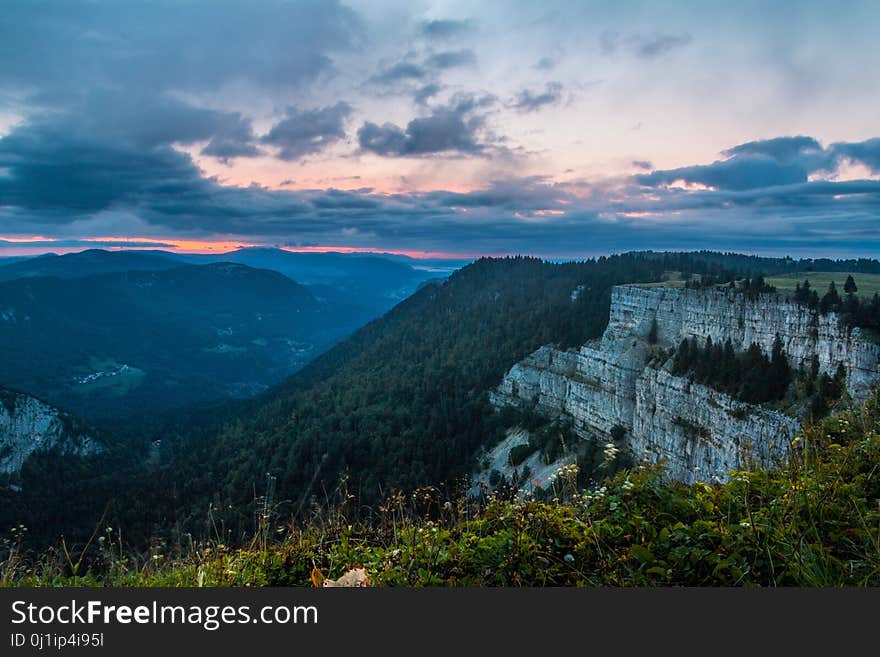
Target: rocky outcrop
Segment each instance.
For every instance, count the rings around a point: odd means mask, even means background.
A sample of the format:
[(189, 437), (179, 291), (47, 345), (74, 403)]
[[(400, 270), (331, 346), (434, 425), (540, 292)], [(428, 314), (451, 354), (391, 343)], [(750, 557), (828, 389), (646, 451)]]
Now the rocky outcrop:
[(609, 324), (600, 341), (570, 352), (544, 346), (511, 368), (491, 397), (494, 404), (534, 404), (544, 412), (569, 416), (581, 438), (606, 440), (615, 426), (626, 430), (632, 455), (647, 462), (665, 461), (669, 477), (688, 482), (726, 479), (730, 470), (746, 469), (755, 464), (771, 464), (785, 457), (790, 437), (798, 430), (798, 421), (779, 412), (741, 402), (729, 396), (670, 373), (662, 362), (648, 362), (657, 350), (644, 341), (655, 320), (659, 346), (672, 347), (685, 338), (731, 340), (736, 350), (746, 350), (754, 341), (768, 354), (778, 334), (792, 366), (807, 364), (816, 356), (821, 370), (833, 373), (841, 365), (846, 373), (849, 392), (856, 400), (865, 397), (879, 378), (880, 347), (862, 339), (858, 329), (848, 330), (834, 314), (823, 315), (775, 295), (763, 295), (756, 299), (728, 290), (691, 290), (667, 287), (618, 286), (613, 289)]
[(791, 439), (800, 427), (798, 421), (781, 413), (737, 401), (706, 386), (693, 383), (686, 378), (674, 376), (661, 369), (648, 368), (637, 378), (634, 417), (630, 437), (630, 449), (641, 461), (654, 462), (664, 460), (668, 477), (683, 481), (724, 481), (731, 470), (751, 469), (754, 465), (775, 465), (784, 459)]
[(85, 455), (99, 452), (103, 448), (96, 440), (76, 427), (76, 423), (68, 416), (56, 408), (28, 395), (0, 388), (0, 474), (17, 474), (31, 453), (58, 448), (64, 453)]
[(656, 318), (659, 341), (676, 346), (682, 339), (694, 336), (700, 339), (711, 337), (715, 342), (731, 339), (735, 350), (746, 350), (753, 341), (770, 354), (775, 337), (779, 335), (791, 365), (795, 367), (808, 363), (814, 356), (818, 357), (820, 370), (833, 374), (839, 364), (845, 368), (849, 393), (858, 400), (867, 397), (871, 387), (879, 378), (880, 346), (864, 339), (859, 328), (848, 328), (835, 313), (823, 314), (776, 294), (764, 294), (755, 298), (727, 289), (690, 289), (662, 287), (618, 286), (613, 289), (611, 310), (607, 332), (617, 336), (645, 336)]

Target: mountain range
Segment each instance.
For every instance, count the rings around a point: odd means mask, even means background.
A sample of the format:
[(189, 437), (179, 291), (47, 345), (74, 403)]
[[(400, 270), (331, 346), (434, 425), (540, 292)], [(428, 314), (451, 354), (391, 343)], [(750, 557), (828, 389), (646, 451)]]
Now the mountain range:
[(96, 249), (62, 255), (47, 255), (0, 264), (0, 380), (91, 418), (167, 408), (206, 400), (255, 395), (295, 371), (320, 352), (392, 306), (438, 272), (416, 269), (408, 264), (375, 256), (290, 252), (277, 249), (248, 248), (216, 255), (177, 254), (161, 251), (108, 251)]
[(92, 249), (62, 255), (48, 254), (26, 259), (0, 260), (0, 281), (32, 277), (79, 278), (96, 274), (133, 271), (157, 271), (187, 264), (198, 265), (227, 262), (276, 271), (313, 290), (315, 295), (339, 303), (361, 307), (363, 311), (379, 315), (410, 294), (424, 281), (447, 275), (468, 261), (447, 261), (433, 260), (422, 263), (406, 257), (389, 255), (293, 252), (275, 248), (252, 247), (216, 254), (192, 254), (153, 250), (115, 250)]

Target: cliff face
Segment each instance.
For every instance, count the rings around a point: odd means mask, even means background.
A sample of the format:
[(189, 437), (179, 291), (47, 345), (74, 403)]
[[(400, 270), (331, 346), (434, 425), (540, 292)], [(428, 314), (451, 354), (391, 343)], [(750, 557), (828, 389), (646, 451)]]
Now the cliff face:
[(814, 354), (818, 357), (820, 370), (833, 374), (839, 364), (844, 366), (850, 395), (858, 399), (867, 398), (870, 388), (879, 378), (880, 346), (863, 339), (859, 329), (848, 330), (835, 313), (822, 314), (789, 300), (781, 295), (763, 295), (753, 300), (743, 294), (727, 290), (693, 290), (665, 287), (618, 286), (612, 292), (611, 312), (607, 331), (620, 336), (646, 336), (655, 317), (658, 324), (658, 335), (661, 342), (676, 346), (682, 339), (694, 336), (702, 339), (710, 337), (716, 342), (731, 339), (735, 350), (745, 350), (754, 341), (769, 355), (776, 335), (780, 336), (790, 363), (795, 368), (810, 361)]
[(799, 428), (799, 422), (781, 413), (741, 402), (706, 386), (692, 383), (686, 378), (674, 376), (665, 371), (648, 368), (637, 378), (634, 419), (631, 432), (630, 447), (634, 455), (648, 462), (665, 461), (669, 478), (683, 481), (725, 481), (730, 470), (750, 469), (754, 464), (771, 465), (784, 460), (790, 440)]
[(66, 453), (85, 455), (101, 451), (101, 446), (92, 438), (77, 431), (68, 417), (56, 408), (28, 395), (0, 388), (0, 474), (14, 474), (20, 471), (23, 464), (32, 453), (51, 449), (57, 447)]
[(850, 394), (856, 399), (866, 396), (872, 384), (879, 380), (880, 347), (861, 339), (858, 330), (848, 331), (833, 314), (823, 316), (775, 295), (763, 295), (754, 301), (734, 292), (653, 287), (620, 286), (613, 289), (609, 325), (600, 341), (569, 352), (544, 346), (510, 369), (491, 398), (496, 405), (535, 403), (543, 412), (568, 414), (574, 421), (574, 429), (583, 439), (606, 439), (615, 425), (626, 429), (631, 451), (637, 459), (650, 462), (665, 459), (669, 476), (687, 482), (725, 480), (730, 469), (746, 469), (754, 464), (769, 464), (785, 457), (789, 438), (799, 426), (795, 419), (759, 406), (746, 404), (720, 392), (669, 373), (660, 363), (646, 365), (651, 350), (644, 339), (656, 319), (659, 344), (669, 347), (677, 345), (683, 338), (694, 336), (718, 341), (731, 340), (736, 350), (746, 350), (753, 341), (769, 354), (776, 335), (780, 336), (791, 365), (797, 367), (818, 356), (821, 371), (835, 372), (839, 364), (845, 368)]

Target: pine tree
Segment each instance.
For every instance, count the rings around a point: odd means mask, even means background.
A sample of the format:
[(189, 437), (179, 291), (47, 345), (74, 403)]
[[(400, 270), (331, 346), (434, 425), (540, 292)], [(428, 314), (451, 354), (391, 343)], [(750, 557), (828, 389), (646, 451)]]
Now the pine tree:
[(820, 303), (820, 311), (823, 313), (839, 309), (841, 300), (836, 288), (834, 281), (831, 281), (829, 285), (828, 291), (823, 297)]
[(844, 291), (846, 295), (845, 305), (845, 311), (849, 316), (849, 321), (856, 323), (859, 321), (860, 302), (856, 294), (858, 288), (852, 276), (848, 274), (844, 286)]
[(722, 361), (722, 375), (726, 391), (730, 392), (734, 391), (737, 385), (740, 374), (739, 372), (738, 363), (731, 339), (728, 337), (725, 343)]
[(711, 336), (707, 336), (703, 349), (699, 354), (699, 359), (696, 370), (696, 378), (700, 383), (709, 381), (712, 371), (712, 355), (713, 345)]
[(677, 349), (673, 363), (673, 374), (678, 375), (682, 375), (686, 373), (690, 367), (689, 358), (690, 349), (689, 348), (689, 342), (687, 338), (684, 338)]
[(779, 399), (783, 397), (788, 386), (790, 378), (790, 368), (783, 347), (781, 336), (777, 333), (774, 340), (770, 363), (770, 393), (774, 399)]

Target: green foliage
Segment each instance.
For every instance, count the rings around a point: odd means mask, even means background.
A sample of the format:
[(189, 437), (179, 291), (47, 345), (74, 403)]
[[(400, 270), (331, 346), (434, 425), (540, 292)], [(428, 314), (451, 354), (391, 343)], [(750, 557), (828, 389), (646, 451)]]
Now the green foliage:
[(746, 352), (736, 353), (729, 338), (723, 345), (713, 342), (710, 336), (701, 347), (695, 338), (682, 340), (674, 356), (672, 371), (679, 376), (688, 376), (696, 382), (707, 385), (748, 403), (761, 403), (781, 399), (785, 394), (791, 380), (791, 371), (779, 336), (776, 335), (770, 357), (766, 356), (758, 345), (753, 343)]
[(850, 273), (845, 280), (844, 291), (847, 295), (852, 295), (858, 293), (858, 288), (852, 275)]
[(832, 406), (842, 395), (845, 390), (846, 375), (843, 367), (839, 366), (833, 378), (826, 372), (819, 374), (817, 365), (812, 368), (810, 373), (800, 373), (801, 379), (806, 381), (805, 387), (809, 392), (809, 417), (816, 419), (823, 417), (828, 414)]
[(536, 451), (535, 447), (528, 443), (515, 446), (509, 451), (508, 459), (511, 466), (516, 467), (518, 466)]
[[(820, 298), (815, 290), (811, 286), (809, 279), (805, 280), (803, 284), (796, 284), (793, 294), (794, 300), (822, 313), (834, 312), (839, 313), (846, 324), (853, 327), (859, 327), (873, 331), (880, 329), (880, 295), (875, 292), (872, 297), (858, 295), (859, 286), (852, 274), (847, 274), (844, 284), (844, 297), (840, 297), (835, 280), (829, 280), (827, 292)], [(873, 275), (870, 281), (876, 288), (877, 275)]]
[(273, 586), (310, 585), (312, 568), (334, 578), (356, 565), (364, 566), (374, 586), (543, 586), (547, 585), (626, 586), (880, 586), (880, 393), (861, 409), (846, 412), (807, 427), (793, 443), (790, 463), (784, 468), (732, 473), (729, 483), (717, 485), (664, 483), (658, 467), (620, 471), (590, 493), (577, 494), (567, 503), (545, 503), (529, 500), (445, 501), (436, 489), (420, 489), (409, 497), (394, 493), (368, 519), (353, 523), (347, 516), (346, 493), (331, 511), (316, 514), (307, 522), (284, 527), (282, 537), (264, 547), (255, 542), (237, 549), (218, 543), (172, 548), (155, 546), (141, 556), (125, 555), (112, 530), (106, 530), (107, 540), (93, 541), (95, 556), (89, 567), (74, 578), (66, 559), (50, 555), (30, 561), (20, 553), (17, 533), (4, 542), (0, 573), (4, 585)]

